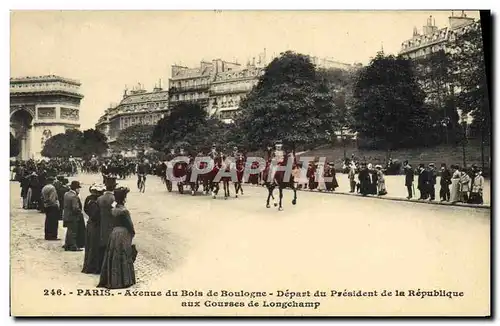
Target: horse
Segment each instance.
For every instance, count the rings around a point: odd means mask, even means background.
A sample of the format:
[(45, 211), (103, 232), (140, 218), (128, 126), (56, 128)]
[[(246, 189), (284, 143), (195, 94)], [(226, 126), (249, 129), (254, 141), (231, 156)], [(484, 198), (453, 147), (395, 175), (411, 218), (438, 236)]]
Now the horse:
[[(290, 175), (290, 180), (284, 180), (285, 172), (287, 171), (277, 171), (277, 167), (272, 165), (270, 159), (269, 159), (264, 170), (262, 175), (263, 177), (264, 184), (268, 191), (268, 195), (266, 203), (266, 207), (270, 209), (270, 203), (269, 205), (270, 198), (274, 198), (273, 193), (275, 188), (278, 187), (279, 193), (279, 211), (283, 211), (282, 203), (283, 193), (283, 189), (289, 188), (293, 190), (294, 196), (292, 202), (293, 205), (296, 205), (297, 201), (297, 190), (295, 184), (293, 175)], [(281, 161), (277, 162), (277, 166), (286, 166), (288, 161), (289, 157), (285, 156)], [(271, 180), (269, 180), (269, 174), (271, 174)]]
[(210, 171), (207, 175), (207, 180), (210, 186), (210, 190), (212, 193), (212, 198), (215, 199), (217, 195), (220, 188), (220, 181), (222, 180), (216, 181), (215, 180), (216, 176), (223, 167), (223, 155), (221, 154), (219, 155), (215, 155), (213, 156), (214, 164), (212, 171)]

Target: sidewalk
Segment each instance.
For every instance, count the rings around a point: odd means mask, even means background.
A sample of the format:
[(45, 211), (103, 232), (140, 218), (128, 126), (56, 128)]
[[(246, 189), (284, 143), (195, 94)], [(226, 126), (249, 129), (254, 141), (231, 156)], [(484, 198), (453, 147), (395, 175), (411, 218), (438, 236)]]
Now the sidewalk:
[(402, 201), (417, 203), (423, 204), (436, 205), (454, 206), (475, 208), (482, 209), (491, 209), (490, 205), (486, 204), (481, 205), (464, 203), (458, 203), (442, 202), (438, 199), (433, 201), (426, 200), (410, 199), (385, 195), (383, 196), (370, 195), (364, 196), (358, 193), (353, 193), (341, 191), (335, 191), (331, 192), (315, 190), (311, 191), (307, 189), (300, 189), (297, 191), (308, 192), (315, 192), (327, 194), (335, 194), (349, 196), (353, 196), (365, 198), (379, 199), (383, 200)]
[[(407, 194), (404, 185), (404, 176), (400, 175), (396, 176), (385, 176), (386, 186), (389, 195), (381, 196), (375, 196), (373, 195), (363, 196), (359, 194), (349, 192), (349, 182), (347, 174), (337, 173), (336, 177), (339, 184), (339, 186), (335, 191), (331, 192), (324, 191), (320, 193), (335, 194), (348, 196), (352, 196), (381, 199), (383, 200), (404, 201), (425, 204), (461, 207), (467, 207), (483, 209), (491, 209), (491, 197), (490, 180), (485, 180), (483, 195), (484, 204), (480, 205), (463, 203), (457, 203), (453, 204), (448, 202), (440, 202), (439, 198), (440, 184), (439, 186), (440, 178), (437, 178), (437, 183), (435, 188), (436, 194), (436, 200), (434, 201), (412, 199), (410, 200), (406, 199)], [(415, 185), (416, 194), (413, 195), (418, 199), (419, 193)], [(319, 192), (317, 189), (312, 191), (301, 189), (298, 191)]]

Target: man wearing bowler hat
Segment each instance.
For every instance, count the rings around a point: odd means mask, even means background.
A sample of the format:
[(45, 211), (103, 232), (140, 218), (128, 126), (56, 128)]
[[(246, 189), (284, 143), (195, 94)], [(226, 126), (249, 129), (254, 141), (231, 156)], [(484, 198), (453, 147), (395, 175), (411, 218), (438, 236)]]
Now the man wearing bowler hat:
[(82, 249), (78, 248), (77, 243), (78, 223), (82, 216), (82, 205), (80, 199), (78, 195), (81, 187), (79, 181), (72, 181), (70, 185), (70, 190), (65, 193), (64, 198), (64, 204), (63, 219), (64, 225), (67, 229), (64, 247), (66, 251), (81, 251)]

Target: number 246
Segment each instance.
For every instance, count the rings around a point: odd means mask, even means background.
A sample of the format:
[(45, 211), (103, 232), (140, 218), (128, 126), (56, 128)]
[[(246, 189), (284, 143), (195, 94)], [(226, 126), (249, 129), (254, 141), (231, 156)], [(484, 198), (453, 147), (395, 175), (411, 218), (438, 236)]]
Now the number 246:
[(56, 289), (47, 290), (49, 289), (44, 289), (44, 296), (55, 295), (63, 295), (62, 290), (60, 289), (54, 290)]

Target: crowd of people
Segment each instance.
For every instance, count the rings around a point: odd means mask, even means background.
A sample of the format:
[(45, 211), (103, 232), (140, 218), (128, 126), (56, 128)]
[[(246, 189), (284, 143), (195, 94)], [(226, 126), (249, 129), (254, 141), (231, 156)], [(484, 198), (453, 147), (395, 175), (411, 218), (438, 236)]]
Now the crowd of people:
[[(90, 274), (100, 274), (100, 280), (97, 286), (113, 289), (129, 287), (136, 283), (134, 265), (137, 250), (132, 243), (135, 233), (131, 216), (125, 205), (129, 188), (118, 187), (117, 178), (135, 174), (139, 175), (138, 182), (148, 174), (155, 174), (159, 176), (165, 173), (166, 162), (158, 161), (151, 163), (147, 160), (127, 160), (115, 159), (89, 164), (85, 161), (79, 165), (72, 160), (62, 160), (14, 162), (11, 179), (20, 182), (22, 205), (23, 209), (36, 209), (45, 214), (45, 240), (50, 241), (58, 240), (58, 226), (61, 219), (66, 230), (63, 250), (77, 252), (85, 250), (82, 272)], [(484, 179), (481, 169), (474, 165), (469, 169), (462, 168), (457, 165), (447, 166), (442, 163), (439, 172), (433, 163), (427, 165), (419, 164), (415, 170), (406, 160), (402, 167), (408, 200), (416, 195), (415, 184), (420, 194), (418, 200), (436, 200), (436, 184), (439, 178), (440, 191), (438, 195), (441, 201), (483, 204)], [(383, 196), (388, 193), (385, 182), (384, 167), (351, 159), (346, 170), (350, 191), (365, 196), (371, 195)], [(336, 174), (335, 165), (331, 162), (321, 162), (317, 160), (308, 164), (306, 177), (303, 181), (300, 176), (302, 166), (295, 162), (292, 173), (298, 188), (322, 191), (335, 191), (339, 186)], [(89, 190), (90, 194), (82, 203), (80, 199), (81, 184), (76, 180), (69, 182), (68, 177), (73, 176), (78, 170), (78, 165), (83, 172), (95, 169), (103, 175), (103, 183), (90, 186)], [(263, 182), (261, 175), (250, 178), (247, 182), (257, 184)], [(83, 212), (88, 216), (86, 225)], [(328, 181), (324, 183), (324, 177), (330, 177)]]
[[(80, 163), (75, 160), (54, 159), (49, 161), (44, 160), (14, 161), (11, 168), (11, 180), (19, 182), (21, 190), (22, 208), (28, 210), (37, 210), (45, 215), (44, 238), (48, 241), (55, 241), (60, 240), (58, 236), (59, 221), (63, 220), (63, 226), (66, 230), (63, 249), (69, 252), (80, 252), (85, 250), (82, 272), (90, 274), (100, 274), (100, 279), (98, 287), (113, 288), (124, 288), (132, 286), (135, 282), (134, 262), (137, 252), (132, 244), (132, 239), (135, 234), (134, 227), (128, 211), (125, 207), (126, 197), (130, 189), (123, 187), (117, 187), (116, 177), (112, 176), (108, 177), (105, 185), (94, 184), (89, 188), (90, 194), (82, 204), (80, 197), (81, 182), (74, 180), (69, 182), (68, 177), (73, 177), (78, 172), (78, 168), (85, 171)], [(83, 212), (89, 217), (86, 226)]]
[[(86, 197), (83, 206), (79, 195), (81, 187), (79, 181), (72, 181), (68, 190), (61, 196), (55, 186), (53, 177), (47, 177), (47, 183), (42, 189), (41, 194), (45, 215), (45, 239), (49, 241), (58, 240), (58, 230), (59, 220), (63, 219), (63, 225), (66, 229), (65, 241), (63, 247), (65, 251), (78, 252), (85, 250), (82, 273), (101, 275), (97, 287), (102, 287), (110, 289), (126, 288), (136, 284), (134, 263), (137, 252), (132, 244), (132, 240), (135, 234), (134, 226), (125, 204), (129, 189), (125, 187), (117, 187), (116, 178), (108, 178), (106, 185), (94, 184), (89, 187), (90, 195)], [(83, 211), (89, 217), (85, 226)]]

